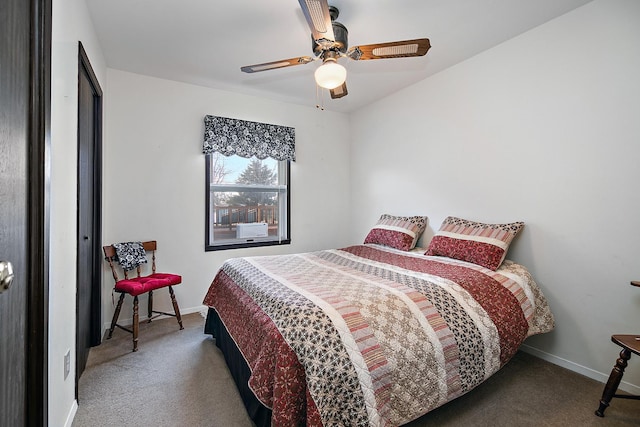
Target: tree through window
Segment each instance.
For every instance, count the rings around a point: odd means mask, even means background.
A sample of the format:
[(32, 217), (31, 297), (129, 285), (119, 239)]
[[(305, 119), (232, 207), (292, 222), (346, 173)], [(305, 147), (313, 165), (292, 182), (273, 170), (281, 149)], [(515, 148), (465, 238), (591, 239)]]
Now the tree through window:
[(269, 158), (263, 160), (253, 157), (248, 159), (236, 155), (228, 156), (216, 152), (207, 154), (207, 177), (206, 250), (211, 250), (290, 243), (289, 230), (289, 161), (280, 161)]

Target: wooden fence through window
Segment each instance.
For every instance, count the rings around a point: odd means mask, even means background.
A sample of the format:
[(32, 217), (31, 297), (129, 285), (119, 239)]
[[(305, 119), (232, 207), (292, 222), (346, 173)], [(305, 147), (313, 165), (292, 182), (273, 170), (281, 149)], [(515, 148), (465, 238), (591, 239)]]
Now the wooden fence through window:
[(213, 225), (216, 227), (221, 227), (228, 226), (230, 230), (234, 225), (240, 223), (247, 223), (262, 222), (273, 225), (278, 223), (277, 212), (277, 206), (273, 205), (261, 205), (257, 206), (240, 206), (214, 207)]

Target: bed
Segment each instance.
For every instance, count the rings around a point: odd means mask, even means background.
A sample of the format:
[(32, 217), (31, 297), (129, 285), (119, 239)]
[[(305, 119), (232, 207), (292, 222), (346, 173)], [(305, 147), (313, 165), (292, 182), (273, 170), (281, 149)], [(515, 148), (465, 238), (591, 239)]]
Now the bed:
[(209, 307), (205, 332), (213, 335), (223, 354), (250, 416), (258, 426), (324, 425), (395, 426), (407, 423), (473, 389), (506, 364), (527, 337), (553, 330), (554, 321), (545, 297), (525, 267), (502, 258), (495, 269), (463, 260), (416, 250), (398, 249), (378, 241), (342, 248), (299, 254), (235, 258), (226, 261), (217, 273), (204, 298), (204, 304)]

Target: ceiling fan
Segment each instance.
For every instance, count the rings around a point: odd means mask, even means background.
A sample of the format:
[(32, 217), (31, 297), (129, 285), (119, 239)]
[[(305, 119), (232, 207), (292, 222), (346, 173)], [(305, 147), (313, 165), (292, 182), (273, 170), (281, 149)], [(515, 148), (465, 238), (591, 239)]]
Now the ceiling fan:
[(240, 67), (242, 72), (251, 73), (305, 64), (322, 59), (323, 64), (315, 70), (315, 78), (318, 85), (330, 90), (331, 98), (336, 99), (347, 95), (346, 78), (346, 69), (338, 63), (338, 59), (345, 57), (354, 60), (366, 60), (422, 56), (426, 54), (430, 47), (430, 42), (427, 38), (354, 46), (348, 47), (348, 31), (344, 25), (336, 21), (340, 11), (335, 7), (328, 5), (327, 0), (298, 0), (304, 15), (311, 30), (312, 47), (315, 57), (305, 56)]

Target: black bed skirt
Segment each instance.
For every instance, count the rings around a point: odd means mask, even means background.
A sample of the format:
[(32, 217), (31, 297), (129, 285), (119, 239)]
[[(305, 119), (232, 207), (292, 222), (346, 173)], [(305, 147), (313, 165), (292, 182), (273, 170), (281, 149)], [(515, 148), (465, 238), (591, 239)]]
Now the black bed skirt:
[(204, 332), (211, 335), (215, 338), (216, 346), (222, 351), (227, 365), (237, 387), (241, 398), (250, 417), (257, 427), (267, 427), (271, 425), (271, 421), (272, 411), (261, 403), (255, 396), (248, 385), (251, 372), (245, 360), (214, 309), (209, 308), (205, 324)]

